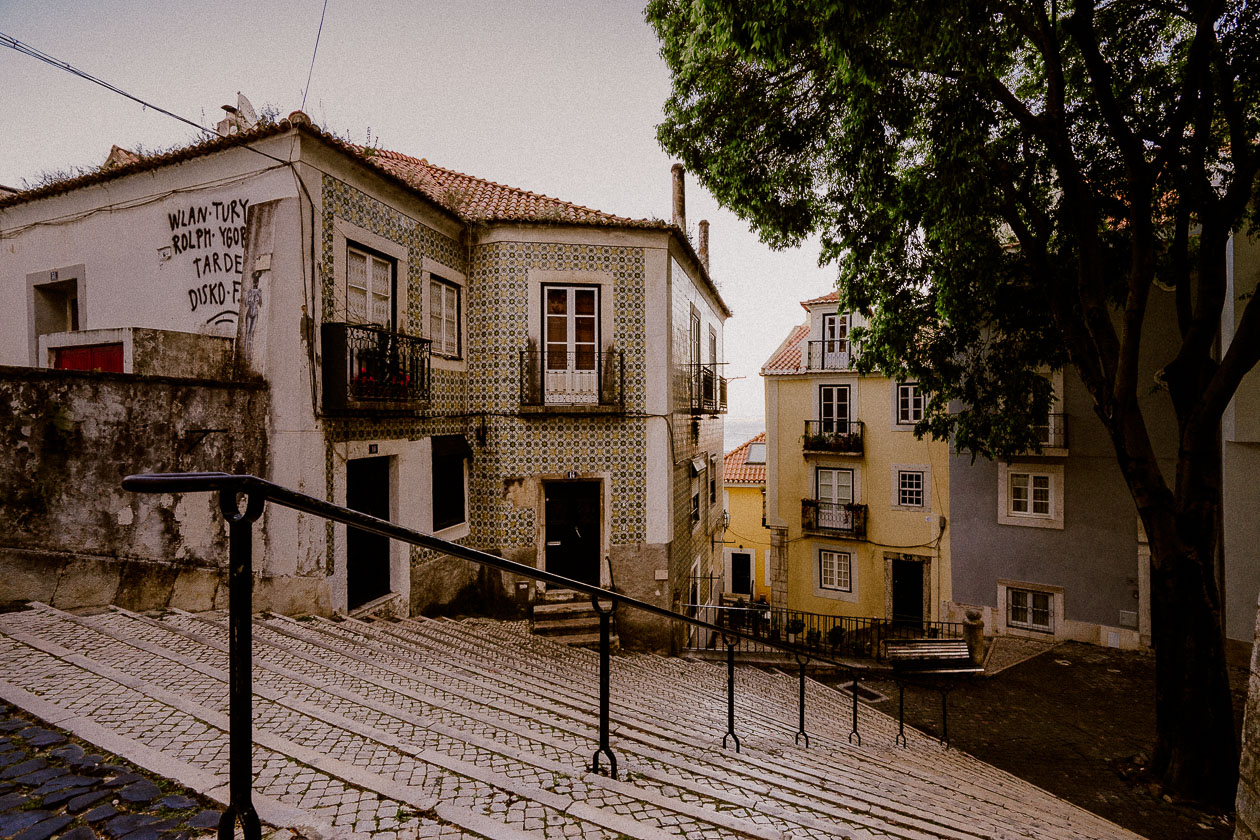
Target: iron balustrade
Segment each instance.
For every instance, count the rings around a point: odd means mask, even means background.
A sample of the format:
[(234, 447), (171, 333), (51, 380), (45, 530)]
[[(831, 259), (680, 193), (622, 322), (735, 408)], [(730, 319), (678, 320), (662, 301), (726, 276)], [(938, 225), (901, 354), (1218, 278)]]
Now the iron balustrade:
[[(129, 475), (122, 480), (124, 490), (154, 494), (218, 492), (220, 509), (229, 522), (229, 670), (229, 779), (230, 801), (219, 822), (218, 837), (231, 839), (238, 819), (246, 840), (260, 840), (261, 830), (252, 799), (252, 529), (268, 502), (385, 537), (460, 558), (522, 577), (588, 594), (600, 618), (600, 743), (592, 758), (591, 772), (601, 772), (599, 756), (607, 757), (609, 773), (616, 778), (616, 759), (610, 745), (610, 610), (603, 607), (604, 602), (654, 615), (702, 631), (708, 638), (717, 633), (726, 646), (728, 675), (727, 731), (722, 742), (732, 739), (737, 752), (741, 746), (735, 731), (734, 649), (740, 645), (778, 652), (847, 669), (853, 681), (853, 728), (849, 739), (857, 738), (857, 701), (861, 667), (838, 659), (825, 649), (779, 641), (760, 635), (760, 629), (730, 618), (717, 622), (681, 614), (623, 594), (489, 554), (310, 496), (254, 476), (212, 472)], [(798, 740), (804, 733), (804, 694), (802, 690)], [(771, 615), (805, 616), (809, 614), (771, 610)], [(241, 495), (246, 500), (243, 513), (238, 505)]]
[(336, 413), (363, 411), (405, 411), (417, 409), (430, 398), (430, 340), (372, 325), (326, 322), (321, 326), (323, 389), (323, 404), (325, 412)]
[(805, 423), (805, 434), (803, 440), (803, 452), (823, 452), (831, 454), (843, 454), (862, 455), (864, 450), (863, 421), (825, 420), (807, 421)]
[(816, 659), (871, 659), (884, 662), (884, 643), (891, 640), (964, 638), (962, 622), (904, 621), (871, 617), (841, 616), (813, 613), (760, 604), (741, 605), (703, 604), (686, 604), (687, 613), (707, 624), (719, 627), (721, 632), (693, 633), (689, 646), (694, 649), (715, 649), (722, 633), (737, 632), (745, 634), (744, 652), (758, 654), (790, 653), (807, 655)]
[(1037, 438), (1043, 449), (1067, 449), (1068, 415), (1063, 413), (1052, 413), (1047, 416), (1047, 422), (1033, 427), (1037, 434)]
[(802, 526), (804, 530), (830, 534), (855, 539), (866, 539), (867, 506), (862, 504), (836, 503), (807, 498), (802, 500)]
[(521, 350), (519, 356), (519, 397), (521, 406), (574, 406), (597, 406), (625, 409), (625, 375), (624, 352), (619, 350), (597, 352), (593, 350), (564, 351), (556, 350)]
[(806, 355), (806, 370), (846, 370), (851, 368), (854, 360), (851, 353), (851, 346), (847, 340), (832, 339), (807, 342)]
[(718, 414), (727, 412), (727, 379), (719, 375), (717, 363), (685, 364), (689, 407), (692, 414)]

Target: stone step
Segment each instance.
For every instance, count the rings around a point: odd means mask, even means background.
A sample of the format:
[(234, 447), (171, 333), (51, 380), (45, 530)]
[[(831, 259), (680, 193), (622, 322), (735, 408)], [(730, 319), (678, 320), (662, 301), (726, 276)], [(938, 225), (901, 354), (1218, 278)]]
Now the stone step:
[[(362, 830), (391, 838), (439, 836), (533, 837), (537, 836), (855, 838), (1126, 838), (1134, 835), (909, 729), (909, 748), (895, 747), (896, 722), (860, 704), (861, 745), (847, 743), (852, 700), (807, 680), (809, 750), (796, 745), (796, 676), (738, 668), (736, 726), (743, 750), (720, 749), (726, 710), (726, 667), (647, 655), (613, 657), (613, 746), (621, 773), (615, 781), (586, 770), (598, 741), (598, 656), (528, 633), (527, 624), (445, 620), (361, 621), (296, 620), (273, 615), (255, 621), (256, 768), (267, 762), (254, 787), (276, 808), (302, 809), (333, 831)], [(222, 788), (226, 778), (226, 615), (169, 612), (156, 619), (122, 611), (81, 618), (43, 608), (0, 616), (0, 692), (16, 693), (98, 728), (101, 733), (180, 762)]]
[[(741, 825), (741, 820), (759, 815), (750, 802), (742, 802), (735, 798), (693, 784), (691, 792), (698, 802), (708, 800), (712, 810), (708, 813), (702, 808), (682, 806), (675, 806), (675, 810), (683, 813), (675, 813), (671, 822), (686, 826), (688, 821), (683, 818), (688, 815), (720, 823), (723, 829), (750, 836), (764, 836), (764, 832), (753, 826)], [(686, 784), (685, 780), (674, 778), (659, 778), (658, 774), (642, 773), (641, 778), (635, 785), (642, 790), (634, 794), (649, 804), (667, 800), (659, 791), (667, 785)], [(776, 817), (783, 823), (782, 828), (790, 830), (802, 823), (818, 827), (825, 832), (843, 832), (843, 826), (834, 825), (809, 816), (798, 816), (793, 819), (782, 814), (762, 814), (758, 817), (773, 821)], [(581, 752), (579, 761), (585, 763), (590, 752)], [(598, 776), (593, 779), (605, 786), (610, 784)], [(694, 831), (703, 832), (703, 826), (693, 826), (689, 833)], [(593, 795), (587, 792), (588, 801)]]
[[(435, 624), (429, 623), (418, 624), (414, 622), (403, 622), (391, 626), (395, 628), (404, 627), (411, 627), (415, 628), (424, 627), (433, 627)], [(349, 632), (348, 627), (350, 623), (336, 625), (336, 632)], [(550, 695), (555, 693), (556, 686), (550, 686), (546, 689)], [(372, 625), (373, 630), (379, 629), (378, 625)], [(453, 626), (448, 624), (445, 626)]]

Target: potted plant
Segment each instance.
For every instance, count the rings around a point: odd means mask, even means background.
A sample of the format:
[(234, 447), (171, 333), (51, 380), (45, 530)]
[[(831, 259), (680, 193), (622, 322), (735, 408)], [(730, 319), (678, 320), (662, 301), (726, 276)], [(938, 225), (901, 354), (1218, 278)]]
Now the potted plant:
[(817, 649), (821, 640), (821, 631), (816, 628), (811, 628), (806, 635), (806, 640), (809, 647)]
[(795, 644), (797, 635), (803, 631), (805, 626), (804, 620), (798, 617), (790, 619), (787, 623), (786, 627), (787, 633), (787, 640), (789, 644)]
[(838, 647), (842, 644), (845, 631), (841, 625), (835, 624), (829, 630), (827, 636), (830, 648), (833, 655)]

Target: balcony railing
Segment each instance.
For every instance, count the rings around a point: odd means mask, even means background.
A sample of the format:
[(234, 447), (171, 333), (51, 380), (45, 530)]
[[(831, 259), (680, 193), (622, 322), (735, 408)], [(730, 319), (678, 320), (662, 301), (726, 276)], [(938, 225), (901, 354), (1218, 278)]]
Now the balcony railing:
[(322, 347), (323, 405), (325, 412), (336, 413), (370, 411), (409, 411), (420, 407), (430, 397), (430, 341), (373, 325), (326, 322), (321, 327)]
[(1043, 449), (1066, 449), (1068, 445), (1068, 415), (1063, 413), (1053, 413), (1048, 415), (1046, 423), (1034, 426), (1039, 441)]
[[(883, 642), (893, 639), (939, 638), (962, 638), (963, 624), (956, 622), (890, 620), (872, 617), (840, 616), (804, 612), (765, 605), (732, 606), (711, 604), (687, 604), (688, 614), (707, 623), (749, 634), (767, 644), (746, 640), (740, 650), (746, 654), (779, 654), (781, 644), (796, 648), (805, 652), (835, 657), (883, 660)], [(699, 630), (689, 636), (687, 647), (701, 650), (721, 644), (720, 633)]]
[(811, 341), (807, 342), (806, 363), (806, 370), (846, 370), (851, 368), (853, 360), (850, 343), (846, 340), (830, 339), (832, 340)]
[(727, 379), (717, 374), (717, 366), (714, 362), (707, 364), (690, 364), (685, 366), (687, 378), (689, 410), (693, 414), (718, 414), (727, 412)]
[(865, 539), (867, 505), (827, 502), (814, 499), (802, 499), (802, 526), (804, 530), (855, 539)]
[(803, 452), (815, 452), (835, 454), (863, 455), (863, 425), (861, 421), (820, 420), (822, 421), (805, 421), (805, 433), (803, 441)]
[(607, 409), (624, 409), (625, 380), (624, 353), (620, 350), (600, 352), (592, 350), (565, 351), (549, 350), (522, 350), (519, 357), (519, 389), (520, 405), (527, 407), (603, 407)]

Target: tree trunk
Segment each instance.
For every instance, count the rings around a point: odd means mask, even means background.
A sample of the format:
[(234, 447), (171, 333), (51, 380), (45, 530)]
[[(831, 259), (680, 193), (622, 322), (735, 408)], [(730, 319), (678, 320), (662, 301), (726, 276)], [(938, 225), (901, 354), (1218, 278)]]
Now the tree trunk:
[(1228, 809), (1232, 807), (1238, 776), (1238, 746), (1226, 665), (1219, 599), (1213, 594), (1216, 589), (1211, 536), (1195, 545), (1186, 545), (1162, 522), (1148, 525), (1152, 558), (1152, 629), (1156, 660), (1156, 743), (1151, 768), (1170, 794)]

